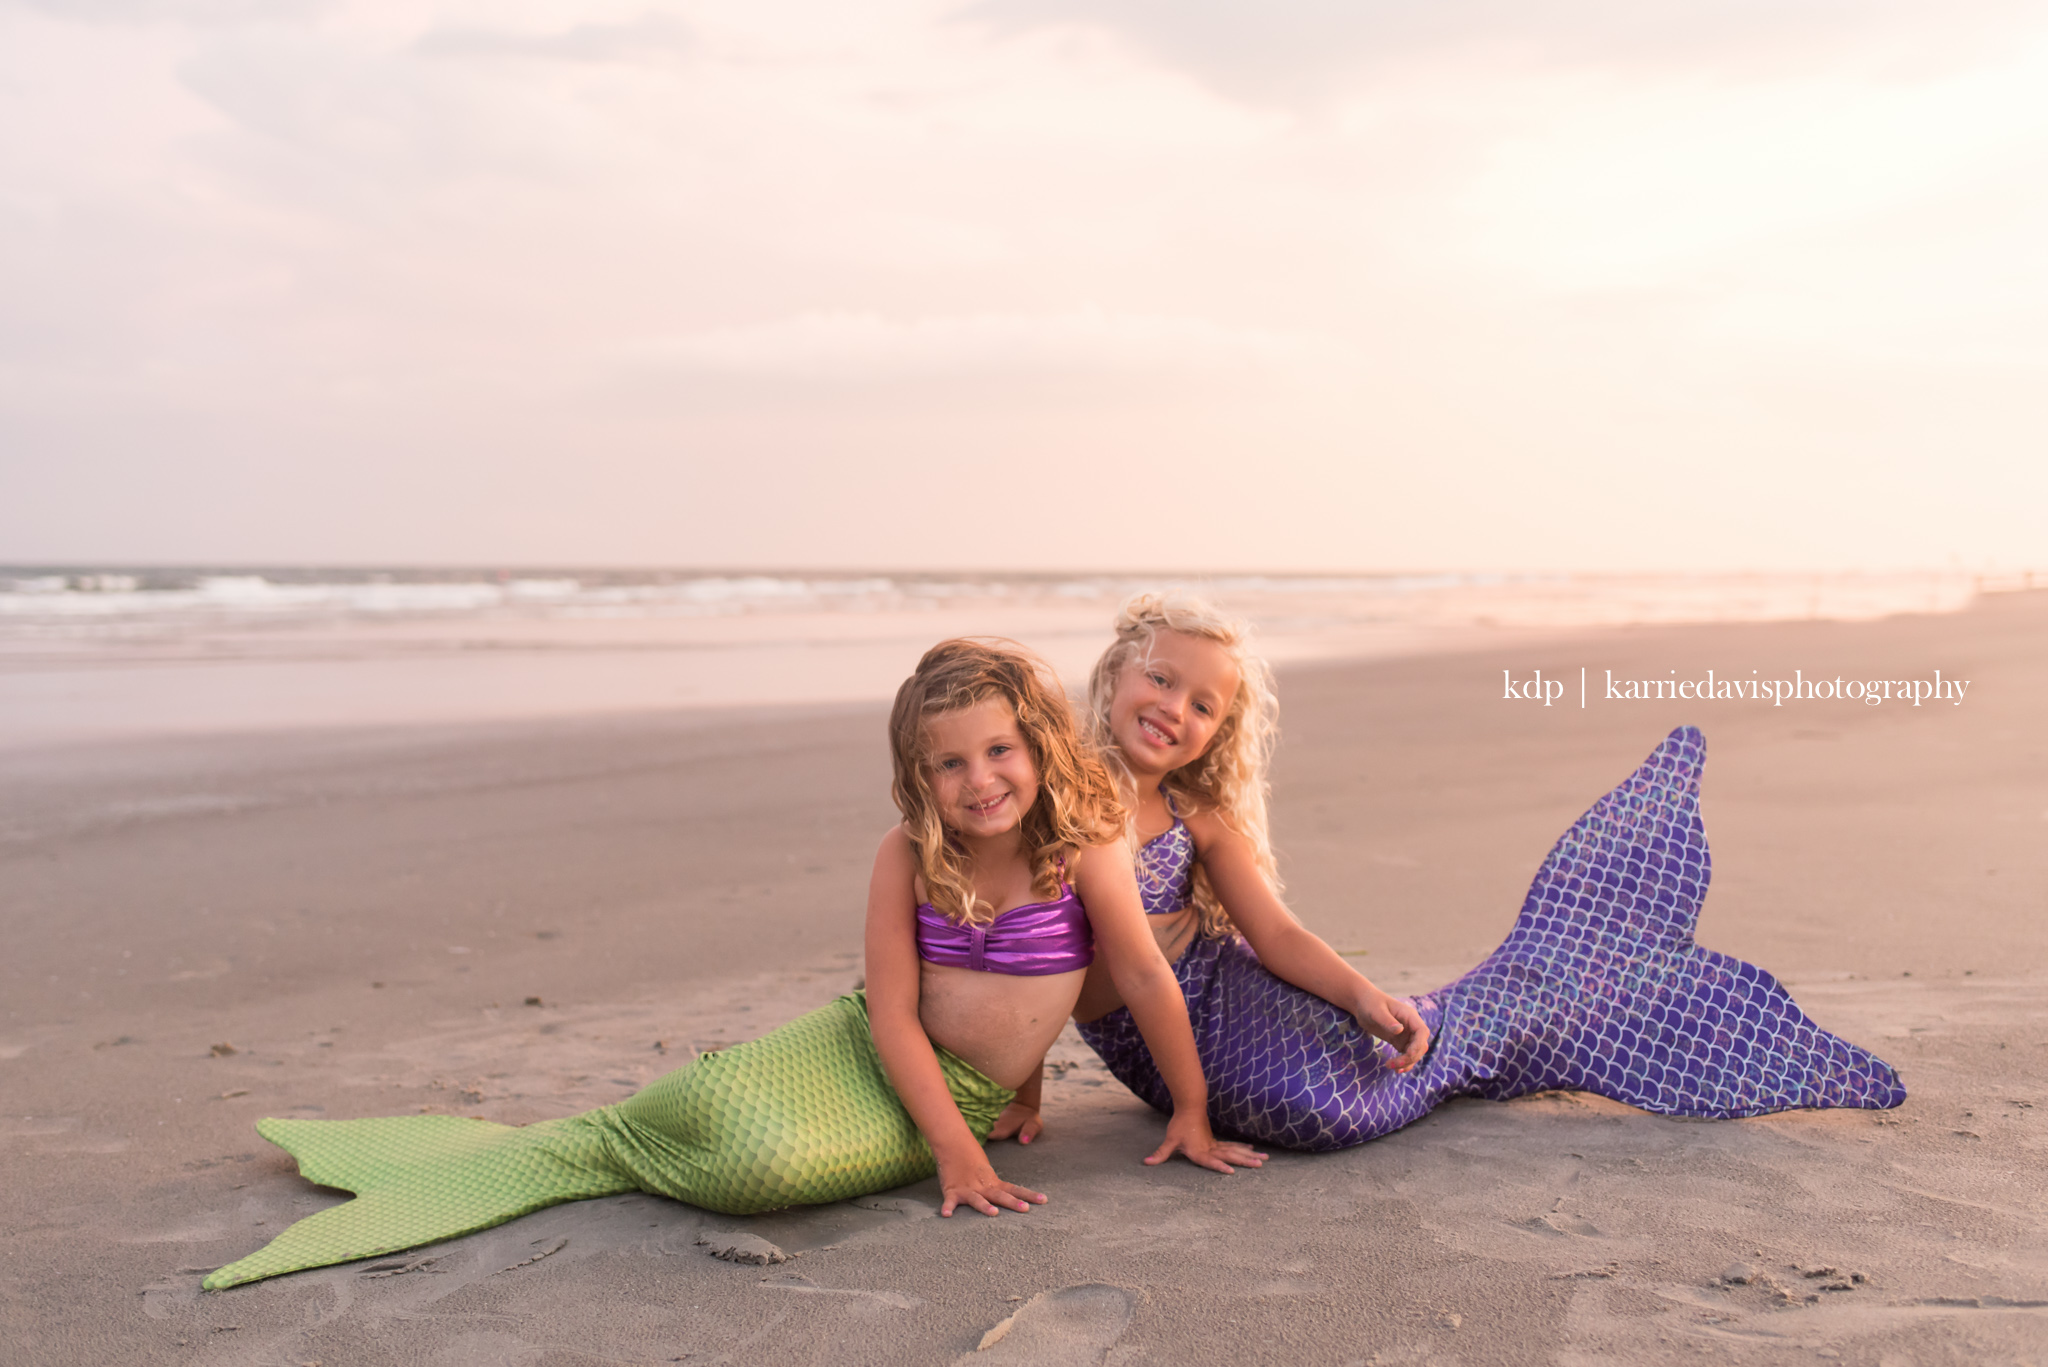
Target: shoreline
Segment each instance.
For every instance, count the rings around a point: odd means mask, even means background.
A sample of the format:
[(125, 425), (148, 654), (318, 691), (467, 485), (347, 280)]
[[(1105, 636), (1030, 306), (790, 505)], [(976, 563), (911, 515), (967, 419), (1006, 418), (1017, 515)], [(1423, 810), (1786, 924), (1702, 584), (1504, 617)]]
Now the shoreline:
[[(945, 586), (948, 594), (907, 598), (890, 582), (829, 609), (815, 596), (745, 598), (688, 611), (662, 604), (578, 605), (576, 581), (492, 609), (464, 597), (447, 611), (297, 599), (290, 584), (224, 592), (202, 613), (123, 614), (122, 603), (171, 593), (72, 593), (77, 609), (108, 607), (108, 620), (22, 615), (50, 595), (8, 594), (0, 620), (0, 753), (79, 742), (297, 729), (456, 725), (766, 704), (813, 706), (886, 699), (930, 643), (954, 635), (1003, 635), (1033, 647), (1076, 687), (1103, 645), (1126, 583), (1044, 581), (1025, 594), (986, 595), (987, 586)], [(1943, 616), (2002, 595), (1976, 594), (1960, 577), (1910, 576), (1886, 588), (1800, 576), (1718, 578), (1674, 591), (1653, 577), (1616, 577), (1594, 591), (1567, 578), (1371, 594), (1262, 580), (1256, 591), (1218, 580), (1218, 605), (1255, 623), (1262, 651), (1277, 665), (1483, 651), (1687, 624), (1865, 620), (1886, 610)], [(313, 586), (320, 592), (386, 593), (393, 585)], [(426, 589), (500, 592), (502, 585), (427, 585)]]

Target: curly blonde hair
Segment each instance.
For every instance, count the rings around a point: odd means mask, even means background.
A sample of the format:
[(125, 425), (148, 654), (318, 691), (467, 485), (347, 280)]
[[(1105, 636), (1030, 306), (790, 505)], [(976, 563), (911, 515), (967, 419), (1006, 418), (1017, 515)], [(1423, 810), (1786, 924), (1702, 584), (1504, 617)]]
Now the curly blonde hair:
[(1010, 640), (953, 639), (930, 648), (897, 693), (889, 722), (893, 765), (892, 795), (914, 848), (929, 902), (938, 910), (961, 924), (985, 924), (994, 918), (994, 907), (974, 893), (970, 859), (944, 826), (930, 782), (928, 724), (935, 717), (993, 699), (1003, 700), (1012, 710), (1039, 779), (1038, 796), (1022, 820), (1035, 894), (1049, 899), (1059, 894), (1061, 861), (1069, 851), (1119, 838), (1128, 825), (1117, 783), (1082, 735), (1058, 678), (1040, 658)]
[[(1250, 649), (1250, 628), (1243, 621), (1225, 616), (1206, 600), (1180, 591), (1141, 593), (1124, 602), (1115, 621), (1116, 640), (1095, 663), (1089, 683), (1091, 730), (1098, 747), (1123, 771), (1126, 791), (1134, 784), (1110, 729), (1110, 709), (1118, 682), (1128, 667), (1145, 660), (1158, 633), (1169, 631), (1211, 641), (1223, 647), (1239, 671), (1239, 685), (1202, 757), (1167, 774), (1163, 785), (1181, 812), (1212, 811), (1251, 843), (1257, 865), (1278, 894), (1283, 886), (1271, 845), (1267, 809), (1270, 763), (1278, 738), (1278, 700), (1270, 665)], [(1195, 868), (1193, 900), (1200, 935), (1222, 939), (1237, 933), (1200, 864)]]

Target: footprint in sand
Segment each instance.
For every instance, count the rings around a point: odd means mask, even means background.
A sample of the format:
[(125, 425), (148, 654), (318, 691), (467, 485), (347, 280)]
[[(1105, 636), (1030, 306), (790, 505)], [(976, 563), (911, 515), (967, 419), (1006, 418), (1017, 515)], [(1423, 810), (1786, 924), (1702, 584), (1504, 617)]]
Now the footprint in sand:
[(1081, 1284), (1037, 1295), (986, 1333), (977, 1349), (956, 1359), (956, 1367), (996, 1367), (1004, 1363), (1031, 1364), (1035, 1367), (1095, 1367), (1125, 1330), (1131, 1318), (1130, 1295), (1118, 1287), (1101, 1284)]
[(1592, 1238), (1604, 1237), (1603, 1231), (1588, 1221), (1568, 1213), (1554, 1212), (1547, 1214), (1509, 1222), (1517, 1227), (1542, 1236), (1574, 1236)]
[(697, 1237), (696, 1244), (705, 1247), (711, 1257), (731, 1262), (761, 1266), (778, 1264), (788, 1261), (790, 1255), (777, 1245), (752, 1234), (740, 1232), (708, 1232)]
[(197, 1279), (166, 1279), (142, 1288), (140, 1294), (145, 1315), (152, 1320), (166, 1320), (179, 1310), (195, 1304), (198, 1297)]

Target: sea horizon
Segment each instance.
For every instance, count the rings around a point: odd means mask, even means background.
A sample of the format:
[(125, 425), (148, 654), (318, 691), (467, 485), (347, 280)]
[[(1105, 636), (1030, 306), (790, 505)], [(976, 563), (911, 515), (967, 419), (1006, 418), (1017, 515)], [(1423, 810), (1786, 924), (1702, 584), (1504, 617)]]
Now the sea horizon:
[(165, 563), (80, 561), (0, 563), (0, 633), (73, 621), (179, 622), (289, 617), (460, 617), (480, 614), (537, 617), (702, 615), (758, 612), (914, 610), (945, 602), (982, 599), (1116, 600), (1146, 589), (1179, 588), (1218, 600), (1238, 600), (1253, 619), (1258, 606), (1286, 599), (1392, 604), (1407, 600), (1461, 600), (1481, 619), (1535, 615), (1546, 625), (1802, 618), (1857, 620), (1901, 611), (1954, 611), (1976, 594), (2048, 586), (2048, 572), (1944, 570), (1725, 571), (1273, 570), (975, 570), (704, 566), (647, 567), (532, 563), (421, 565), (233, 562)]
[(1186, 589), (1251, 624), (1256, 649), (1277, 665), (1512, 647), (1512, 656), (1544, 639), (1633, 627), (1772, 622), (1868, 621), (1895, 615), (1960, 612), (1982, 594), (2048, 583), (2048, 577), (1947, 572), (1686, 574), (1308, 573), (790, 572), (501, 567), (0, 566), (0, 750), (154, 736), (339, 727), (453, 725), (685, 709), (860, 703), (886, 700), (926, 647), (949, 636), (1007, 637), (1036, 650), (1076, 689), (1108, 640), (1118, 604), (1142, 589)]

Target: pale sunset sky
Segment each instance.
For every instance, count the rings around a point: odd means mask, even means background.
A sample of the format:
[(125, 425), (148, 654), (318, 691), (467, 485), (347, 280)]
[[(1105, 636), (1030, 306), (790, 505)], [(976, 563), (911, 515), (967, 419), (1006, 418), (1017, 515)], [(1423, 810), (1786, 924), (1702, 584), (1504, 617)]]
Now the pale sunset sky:
[(953, 0), (47, 0), (0, 0), (0, 561), (1022, 568), (1718, 570), (2048, 567), (2048, 4), (1909, 0)]

